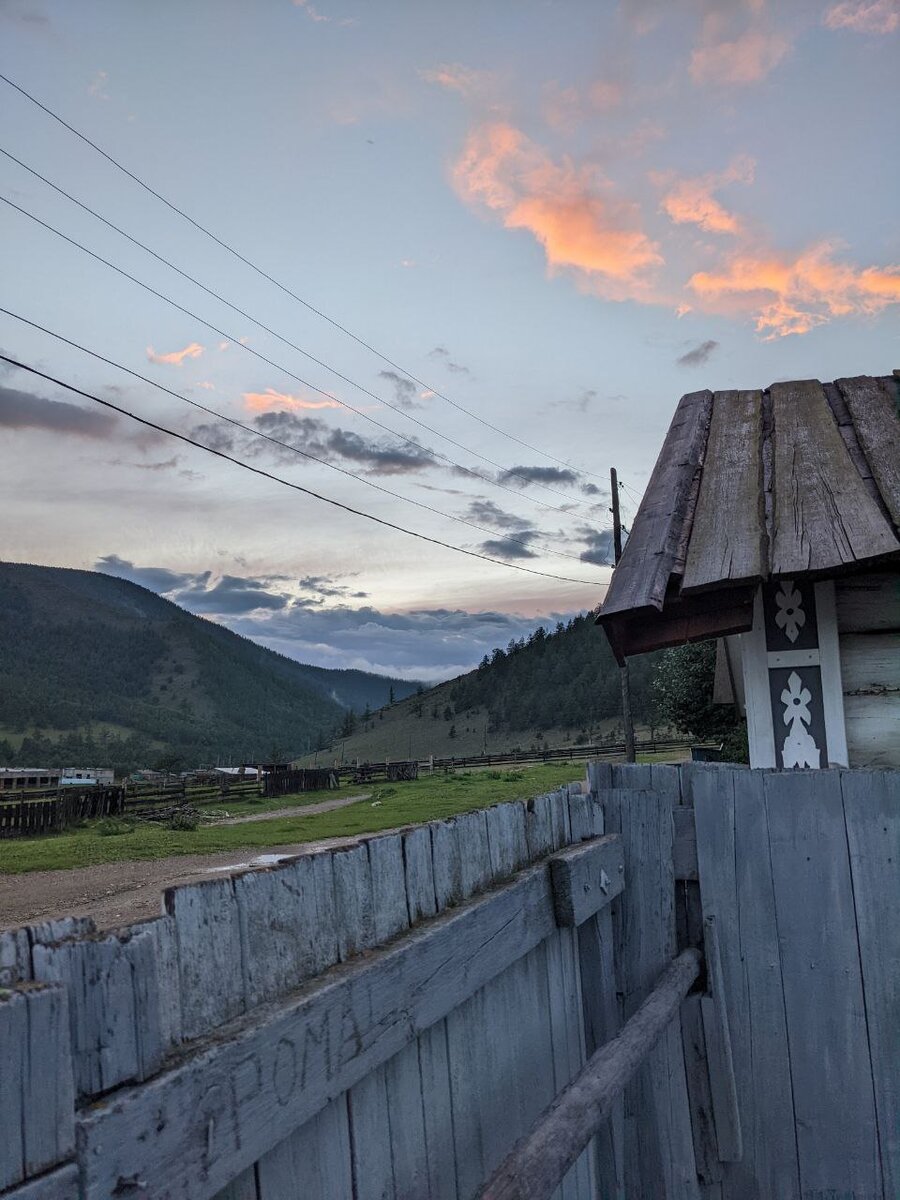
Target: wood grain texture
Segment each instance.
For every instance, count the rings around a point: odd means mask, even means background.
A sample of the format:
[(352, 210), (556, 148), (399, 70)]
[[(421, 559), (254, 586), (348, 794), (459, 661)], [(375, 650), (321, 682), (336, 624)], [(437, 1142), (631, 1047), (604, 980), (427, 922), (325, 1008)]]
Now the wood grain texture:
[(402, 835), (396, 834), (371, 839), (367, 842), (372, 884), (374, 931), (377, 944), (384, 944), (409, 926), (402, 840)]
[(707, 390), (684, 395), (680, 401), (633, 524), (631, 535), (613, 575), (601, 612), (601, 620), (616, 613), (647, 607), (662, 609), (667, 586), (676, 558), (692, 483), (697, 469), (702, 465), (712, 407), (712, 393)]
[(619, 836), (611, 834), (565, 850), (551, 857), (550, 866), (557, 923), (562, 926), (578, 926), (619, 895), (625, 885), (623, 852)]
[(896, 1068), (900, 1060), (897, 966), (900, 961), (900, 881), (897, 850), (900, 845), (900, 773), (848, 771), (840, 773), (864, 993), (866, 1021), (871, 1052), (878, 1137), (885, 1198), (900, 1194), (900, 1079)]
[(79, 1117), (79, 1128), (85, 1167), (85, 1200), (108, 1200), (119, 1178), (139, 1173), (149, 1181), (147, 1200), (205, 1200), (318, 1112), (326, 1102), (384, 1064), (423, 1031), (454, 1011), (488, 982), (556, 930), (548, 868), (545, 863), (525, 870), (513, 881), (438, 918), (387, 947), (332, 970), (289, 999), (268, 1005), (204, 1045), (139, 1089), (119, 1092), (112, 1103), (99, 1103)]
[(395, 1184), (392, 1154), (386, 1067), (381, 1066), (366, 1075), (349, 1091), (348, 1104), (352, 1131), (352, 1171), (354, 1200), (400, 1200)]
[(765, 517), (763, 503), (761, 449), (762, 441), (762, 392), (758, 391), (721, 391), (715, 393), (698, 499), (694, 514), (681, 591), (701, 590), (717, 584), (758, 581), (767, 575)]
[[(252, 1167), (242, 1173), (216, 1196), (213, 1200), (260, 1200), (257, 1184), (257, 1167)], [(288, 1189), (283, 1192), (285, 1200), (289, 1200), (291, 1193)]]
[(701, 1007), (718, 1157), (721, 1162), (740, 1162), (743, 1156), (742, 1132), (737, 1099), (730, 1030), (715, 916), (707, 916), (704, 920), (704, 947), (707, 972), (707, 995), (701, 996)]
[(460, 844), (455, 819), (432, 823), (430, 827), (432, 846), (433, 872), (437, 910), (441, 912), (463, 900), (463, 889)]
[(844, 709), (849, 761), (852, 766), (859, 768), (900, 769), (900, 745), (895, 734), (900, 724), (900, 693), (886, 693), (878, 695), (844, 696)]
[(389, 1140), (388, 1147), (392, 1162), (395, 1192), (398, 1197), (426, 1195), (428, 1186), (428, 1167), (418, 1046), (416, 1041), (412, 1041), (386, 1064), (385, 1070)]
[(835, 592), (838, 628), (841, 634), (853, 633), (883, 632), (900, 630), (900, 573), (867, 572), (835, 580)]
[(423, 1032), (418, 1041), (419, 1059), (428, 1181), (426, 1194), (434, 1200), (459, 1200), (455, 1154), (452, 1134), (453, 1123), (447, 1027), (446, 1021), (442, 1020)]
[(765, 776), (766, 807), (791, 1068), (801, 1188), (806, 1193), (829, 1190), (859, 1195), (881, 1195), (881, 1176), (870, 1057), (858, 951), (852, 881), (846, 841), (839, 771), (775, 772)]
[(91, 1097), (127, 1081), (146, 1079), (159, 1069), (165, 1052), (160, 1017), (160, 1001), (154, 938), (148, 931), (132, 935), (98, 937), (33, 946), (32, 952), (35, 979), (64, 986), (67, 994), (75, 1091), (79, 1097)]
[(178, 947), (183, 1037), (190, 1039), (209, 1031), (243, 1011), (245, 1002), (245, 985), (242, 967), (240, 921), (231, 878), (206, 881), (200, 884), (168, 889), (164, 894), (165, 911), (174, 918)]
[(888, 632), (842, 635), (839, 642), (842, 689), (845, 695), (864, 694), (876, 695), (900, 691), (900, 630)]
[(900, 543), (862, 481), (839, 434), (820, 383), (814, 380), (771, 385), (774, 420), (774, 496), (771, 571), (776, 576), (835, 569), (900, 550)]
[(334, 879), (338, 955), (341, 962), (375, 945), (375, 932), (371, 872), (367, 847), (365, 842), (349, 848), (338, 850), (334, 853), (332, 866)]
[(699, 1182), (703, 1185), (720, 1184), (723, 1178), (723, 1168), (719, 1158), (701, 1003), (700, 995), (688, 995), (682, 1005), (680, 1018), (695, 1159)]
[(436, 914), (437, 908), (432, 851), (431, 833), (427, 826), (420, 826), (403, 833), (403, 851), (409, 920), (411, 925)]
[(880, 495), (896, 527), (900, 527), (900, 414), (897, 409), (900, 398), (900, 385), (895, 378), (862, 377), (835, 380), (852, 418), (855, 431), (877, 484)]
[[(648, 995), (661, 971), (671, 962), (676, 950), (674, 908), (673, 827), (671, 777), (659, 774), (660, 783), (669, 783), (668, 794), (612, 788), (604, 793), (607, 830), (621, 833), (628, 887), (612, 906), (624, 1019), (629, 1019)], [(680, 1029), (667, 1030), (625, 1093), (626, 1142), (626, 1188), (630, 1193), (676, 1197), (696, 1197), (698, 1193)], [(613, 778), (652, 781), (651, 767), (614, 768)]]
[(67, 997), (65, 988), (25, 984), (16, 990), (0, 993), (0, 1071), (3, 1075), (0, 1090), (0, 1129), (0, 1190), (57, 1165), (72, 1153), (74, 1148), (74, 1098)]
[(759, 1200), (768, 1196), (799, 1196), (800, 1184), (794, 1128), (794, 1108), (775, 907), (770, 864), (762, 771), (743, 771), (711, 767), (689, 773), (696, 823), (700, 886), (704, 915), (716, 920), (744, 1147), (743, 1160), (726, 1166), (723, 1194), (735, 1200)]
[(50, 1172), (30, 1181), (26, 1182), (4, 1194), (4, 1200), (79, 1200), (78, 1171), (75, 1165), (71, 1164)]
[(154, 946), (159, 1004), (158, 1010), (160, 1035), (164, 1052), (168, 1052), (180, 1043), (182, 1034), (182, 1018), (177, 936), (174, 919), (170, 916), (159, 916), (127, 927), (132, 934), (145, 932), (149, 934)]

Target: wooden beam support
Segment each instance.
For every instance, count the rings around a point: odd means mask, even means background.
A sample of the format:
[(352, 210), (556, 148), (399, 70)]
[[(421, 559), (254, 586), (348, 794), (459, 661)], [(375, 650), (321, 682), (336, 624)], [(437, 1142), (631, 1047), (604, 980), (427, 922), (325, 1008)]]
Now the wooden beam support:
[(620, 894), (624, 886), (624, 862), (622, 846), (618, 835), (612, 834), (570, 848), (552, 857), (550, 863), (556, 919), (559, 926), (579, 926)]
[(700, 970), (701, 956), (693, 947), (682, 952), (663, 973), (656, 986), (619, 1035), (596, 1052), (575, 1079), (556, 1099), (499, 1167), (480, 1194), (480, 1200), (549, 1200), (566, 1172), (610, 1114), (615, 1101), (676, 1014)]

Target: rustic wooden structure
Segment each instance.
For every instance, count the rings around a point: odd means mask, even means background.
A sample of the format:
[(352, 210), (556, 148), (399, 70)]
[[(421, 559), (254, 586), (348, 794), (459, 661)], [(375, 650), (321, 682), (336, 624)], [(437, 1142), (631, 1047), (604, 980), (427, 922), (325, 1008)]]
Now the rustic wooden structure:
[(104, 787), (86, 788), (68, 787), (65, 792), (39, 793), (36, 798), (9, 800), (0, 797), (0, 838), (31, 836), (60, 832), (80, 821), (121, 814), (125, 807), (125, 789), (121, 787)]
[(332, 768), (310, 768), (283, 769), (276, 772), (268, 772), (262, 776), (262, 794), (268, 798), (311, 791), (334, 789), (340, 785), (337, 771)]
[(765, 391), (700, 391), (682, 397), (599, 616), (618, 658), (687, 641), (722, 637), (725, 673), (735, 700), (747, 714), (752, 765), (781, 767), (900, 766), (900, 377), (857, 377), (823, 385), (814, 380), (775, 384)]

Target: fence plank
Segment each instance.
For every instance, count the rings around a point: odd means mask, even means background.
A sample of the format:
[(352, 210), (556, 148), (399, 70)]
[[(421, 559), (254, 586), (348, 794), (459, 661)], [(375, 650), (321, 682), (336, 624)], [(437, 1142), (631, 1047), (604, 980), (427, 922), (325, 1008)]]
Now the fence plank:
[(471, 1200), (485, 1175), (485, 1149), (481, 1105), (482, 1099), (480, 1087), (486, 1056), (485, 1026), (483, 1012), (483, 991), (479, 991), (447, 1015), (447, 1027), (453, 1120), (452, 1124), (456, 1170), (460, 1200)]
[(800, 1193), (794, 1122), (794, 1108), (763, 787), (764, 772), (711, 768), (690, 773), (695, 814), (700, 885), (704, 915), (716, 919), (744, 1145), (744, 1159), (726, 1167), (723, 1194), (735, 1200), (756, 1200), (763, 1196), (792, 1196)]
[(380, 1066), (368, 1074), (350, 1089), (348, 1099), (350, 1119), (353, 1173), (353, 1194), (355, 1200), (400, 1200), (395, 1185), (391, 1147), (388, 1097), (385, 1066)]
[(707, 969), (707, 994), (700, 999), (710, 1087), (714, 1115), (718, 1156), (721, 1162), (737, 1162), (743, 1158), (742, 1136), (736, 1091), (729, 1024), (715, 917), (709, 916), (704, 919), (704, 944)]
[[(258, 1200), (323, 1200), (352, 1200), (351, 1152), (346, 1097), (341, 1095), (299, 1130), (261, 1158), (255, 1169), (258, 1180)], [(257, 1200), (257, 1191), (248, 1187), (247, 1200)], [(240, 1178), (253, 1177), (253, 1168)], [(243, 1193), (238, 1193), (233, 1200), (243, 1200)]]
[(458, 1200), (455, 1159), (452, 1133), (453, 1123), (446, 1021), (442, 1020), (423, 1032), (419, 1039), (419, 1058), (424, 1117), (424, 1125), (428, 1180), (426, 1194), (430, 1200)]
[[(673, 858), (674, 829), (672, 811), (677, 792), (670, 786), (663, 792), (611, 789), (603, 794), (608, 832), (621, 832), (628, 888), (612, 905), (624, 1019), (632, 1017), (676, 952), (674, 907), (675, 889)], [(698, 1196), (684, 1063), (679, 1030), (667, 1029), (626, 1093), (626, 1188), (638, 1194), (692, 1198)], [(623, 777), (646, 781), (651, 768), (630, 767)], [(663, 786), (670, 781), (661, 777)]]
[(78, 1196), (78, 1168), (73, 1164), (69, 1164), (23, 1184), (4, 1194), (3, 1200), (75, 1200)]
[(207, 880), (198, 884), (167, 889), (163, 896), (166, 912), (173, 917), (177, 936), (182, 1006), (182, 1030), (184, 1038), (193, 1038), (219, 1026), (244, 1010), (245, 1000), (240, 923), (232, 879)]
[(386, 942), (409, 926), (402, 842), (401, 835), (388, 835), (371, 839), (367, 842), (372, 882), (374, 930), (377, 945)]
[(75, 1087), (78, 1097), (94, 1096), (127, 1081), (146, 1079), (160, 1068), (164, 1053), (154, 938), (149, 932), (118, 937), (114, 935), (33, 946), (32, 954), (35, 979), (64, 985), (67, 993)]
[(340, 961), (345, 961), (352, 956), (372, 947), (376, 942), (371, 873), (368, 849), (364, 842), (355, 846), (336, 850), (333, 855), (333, 863), (338, 957)]
[(433, 873), (437, 908), (437, 912), (443, 912), (447, 908), (460, 902), (463, 897), (462, 872), (459, 839), (455, 819), (432, 823), (430, 827), (432, 846)]
[(617, 835), (610, 834), (568, 849), (552, 857), (550, 863), (557, 923), (563, 926), (578, 926), (620, 894), (624, 886), (624, 863), (621, 841)]
[(147, 932), (153, 940), (156, 964), (160, 1040), (165, 1052), (179, 1044), (182, 1034), (181, 1001), (177, 937), (174, 919), (170, 916), (159, 916), (127, 927), (133, 933)]
[(425, 918), (434, 916), (437, 910), (430, 830), (424, 825), (403, 833), (403, 849), (409, 922), (412, 925)]
[(867, 1022), (871, 1049), (884, 1193), (888, 1198), (900, 1194), (900, 1080), (896, 1066), (900, 1063), (900, 1018), (898, 1014), (897, 965), (900, 960), (900, 879), (897, 868), (897, 848), (900, 843), (900, 773), (855, 771), (840, 772), (850, 859)]
[(864, 1195), (880, 1195), (881, 1181), (870, 1056), (861, 981), (851, 880), (838, 772), (774, 772), (765, 776), (766, 804), (794, 1095), (801, 1186), (806, 1193), (829, 1189)]
[[(215, 1197), (214, 1200), (261, 1200), (257, 1187), (257, 1174), (255, 1166), (243, 1172)], [(290, 1195), (289, 1191), (282, 1192), (286, 1200)]]
[(395, 1191), (398, 1197), (423, 1196), (427, 1194), (428, 1172), (420, 1070), (417, 1043), (413, 1040), (387, 1063), (385, 1069), (389, 1126), (390, 1130), (389, 1145), (393, 1169)]
[(492, 879), (490, 856), (487, 834), (487, 824), (484, 809), (458, 815), (456, 822), (460, 851), (462, 890), (465, 898), (483, 890), (488, 886)]

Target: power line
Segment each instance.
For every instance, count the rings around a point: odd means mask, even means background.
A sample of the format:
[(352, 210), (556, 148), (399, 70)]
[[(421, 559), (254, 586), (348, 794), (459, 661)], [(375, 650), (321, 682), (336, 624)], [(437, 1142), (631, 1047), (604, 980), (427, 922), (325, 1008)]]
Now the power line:
[(454, 552), (529, 574), (590, 587), (603, 586), (598, 584), (540, 571), (457, 546), (417, 531), (411, 530), (368, 512), (361, 510), (283, 478), (232, 455), (204, 444), (191, 437), (127, 410), (123, 407), (41, 371), (1, 353), (0, 361), (26, 372), (120, 414), (144, 426), (188, 444), (249, 471), (356, 516), (364, 518), (382, 526)]
[(528, 540), (487, 527), (396, 492), (355, 472), (278, 438), (165, 386), (91, 349), (13, 311), (0, 306), (0, 313), (16, 320), (135, 378), (162, 392), (245, 432), (358, 481), (393, 498), (468, 527), (493, 538), (498, 536), (529, 549), (538, 548), (550, 554), (582, 561), (581, 556), (550, 547), (544, 543)]
[[(570, 469), (574, 469), (571, 464), (536, 447), (485, 419), (422, 380), (336, 320), (304, 299), (287, 286), (246, 257), (148, 184), (88, 137), (18, 84), (0, 72), (0, 79), (86, 144), (118, 170), (215, 243), (312, 313), (324, 320), (380, 359), (471, 418), (533, 452)], [(599, 474), (581, 468), (580, 473), (602, 478)]]
[[(372, 424), (420, 451), (424, 450), (472, 477), (520, 497), (523, 493), (461, 464), (439, 451), (424, 447), (421, 443), (390, 428), (367, 413), (312, 383), (243, 342), (128, 272), (12, 201), (7, 197), (0, 194), (0, 201), (35, 223), (156, 297), (213, 332), (235, 344), (275, 369), (282, 372), (302, 385), (356, 414)], [(565, 508), (547, 504), (530, 496), (525, 496), (530, 502), (556, 512), (565, 512)], [(375, 396), (379, 403), (384, 403), (379, 397)]]
[[(393, 404), (306, 350), (238, 306), (168, 259), (163, 256), (5, 149), (0, 146), (0, 153), (82, 210), (227, 307), (314, 363), (372, 399), (418, 425), (422, 428), (512, 477), (520, 479), (527, 484), (536, 483), (543, 490), (563, 497), (571, 502), (571, 498), (560, 490), (530, 479), (512, 468), (507, 468), (434, 428), (406, 411), (399, 405)], [(332, 397), (339, 403), (338, 397)]]

